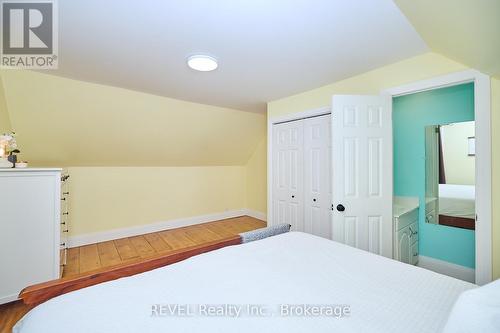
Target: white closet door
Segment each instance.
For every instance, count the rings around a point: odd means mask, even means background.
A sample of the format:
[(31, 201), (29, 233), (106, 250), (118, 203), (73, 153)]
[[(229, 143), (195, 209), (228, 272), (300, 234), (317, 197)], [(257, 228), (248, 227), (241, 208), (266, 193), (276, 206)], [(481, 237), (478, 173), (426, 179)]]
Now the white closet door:
[(333, 184), (333, 196), (335, 208), (333, 215), (333, 239), (349, 245), (388, 257), (392, 257), (392, 202), (393, 198), (392, 177), (392, 119), (391, 115), (392, 99), (387, 96), (334, 95), (332, 100)]
[(300, 231), (304, 231), (303, 206), (304, 199), (303, 194), (303, 121), (294, 121), (285, 123), (273, 125), (273, 223), (288, 223), (292, 225), (292, 230)]
[(305, 232), (327, 238), (331, 238), (331, 178), (331, 159), (330, 155), (331, 145), (331, 130), (330, 115), (326, 115), (305, 119), (304, 122), (304, 212)]

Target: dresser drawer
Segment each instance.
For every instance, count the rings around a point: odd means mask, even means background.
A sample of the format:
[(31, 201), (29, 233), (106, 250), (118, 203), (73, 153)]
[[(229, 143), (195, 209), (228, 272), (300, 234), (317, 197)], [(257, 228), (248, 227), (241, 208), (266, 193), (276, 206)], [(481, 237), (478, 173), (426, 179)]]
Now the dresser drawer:
[(418, 242), (416, 242), (411, 246), (410, 259), (410, 264), (415, 265), (418, 263), (419, 254), (418, 251)]
[(416, 221), (411, 224), (408, 227), (410, 235), (410, 239), (412, 244), (418, 241), (419, 237), (418, 221)]

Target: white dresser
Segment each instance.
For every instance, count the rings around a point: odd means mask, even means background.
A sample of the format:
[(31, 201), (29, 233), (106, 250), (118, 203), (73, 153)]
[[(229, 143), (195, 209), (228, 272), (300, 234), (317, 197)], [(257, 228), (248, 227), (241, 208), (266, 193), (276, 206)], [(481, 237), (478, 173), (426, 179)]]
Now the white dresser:
[(393, 256), (395, 260), (414, 265), (418, 264), (419, 252), (419, 246), (418, 242), (419, 236), (419, 230), (418, 226), (419, 222), (419, 205), (418, 198), (408, 197), (395, 197), (393, 208), (394, 209), (393, 234), (394, 243), (393, 250)]
[(61, 169), (0, 169), (0, 304), (15, 300), (22, 289), (30, 285), (58, 278), (60, 274), (60, 245), (61, 222), (60, 218), (61, 194)]

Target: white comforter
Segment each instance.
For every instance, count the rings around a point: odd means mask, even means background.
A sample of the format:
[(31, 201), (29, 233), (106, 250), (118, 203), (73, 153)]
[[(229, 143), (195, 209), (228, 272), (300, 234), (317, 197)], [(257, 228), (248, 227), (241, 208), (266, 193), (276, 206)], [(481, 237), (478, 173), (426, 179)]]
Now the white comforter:
[[(436, 332), (441, 330), (455, 300), (462, 291), (476, 287), (471, 284), (304, 233), (292, 232), (263, 240), (225, 248), (191, 258), (182, 262), (138, 275), (90, 287), (55, 298), (33, 309), (15, 326), (14, 331), (19, 333), (168, 332), (346, 332)], [(326, 306), (349, 305), (350, 315), (340, 318), (330, 316), (282, 317), (279, 310), (281, 304), (312, 304)], [(243, 311), (239, 316), (208, 316), (200, 311), (200, 304), (225, 305), (260, 305), (267, 316), (250, 316)], [(162, 303), (165, 312), (168, 304), (178, 304), (191, 310), (191, 314), (183, 316), (153, 315), (152, 307)]]
[(475, 219), (475, 186), (471, 185), (439, 184), (439, 214), (456, 217)]

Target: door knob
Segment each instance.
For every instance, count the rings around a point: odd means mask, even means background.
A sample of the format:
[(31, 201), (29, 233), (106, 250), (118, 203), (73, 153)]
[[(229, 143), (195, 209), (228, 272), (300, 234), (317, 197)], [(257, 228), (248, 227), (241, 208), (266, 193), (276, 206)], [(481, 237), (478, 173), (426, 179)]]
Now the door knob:
[(345, 211), (345, 208), (342, 204), (338, 204), (336, 207), (337, 211), (341, 212)]

